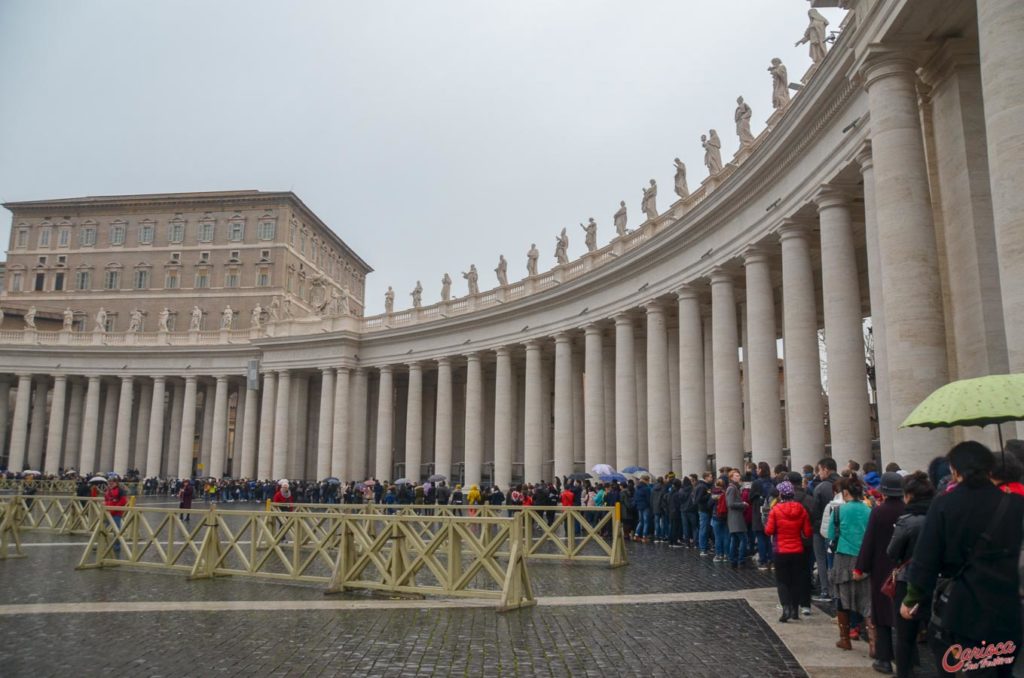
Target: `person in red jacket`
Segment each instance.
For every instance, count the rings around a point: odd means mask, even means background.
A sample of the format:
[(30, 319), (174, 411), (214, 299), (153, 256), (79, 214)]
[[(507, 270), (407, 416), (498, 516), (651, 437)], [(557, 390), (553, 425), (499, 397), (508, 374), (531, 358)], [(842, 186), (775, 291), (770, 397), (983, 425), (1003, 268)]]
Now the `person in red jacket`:
[(811, 537), (811, 526), (808, 512), (800, 502), (794, 501), (795, 489), (790, 481), (783, 481), (777, 487), (780, 497), (777, 504), (771, 509), (765, 528), (765, 534), (775, 537), (774, 559), (778, 592), (783, 611), (779, 621), (784, 623), (789, 619), (799, 620), (799, 602), (804, 598), (810, 584), (805, 550), (803, 540)]
[[(290, 485), (288, 479), (283, 479), (279, 482), (279, 486), (273, 498), (273, 504), (295, 504), (295, 498), (290, 489)], [(291, 511), (293, 507), (283, 506), (278, 508), (283, 511)]]
[[(118, 479), (112, 478), (108, 480), (108, 487), (104, 495), (104, 505), (110, 507), (125, 507), (128, 503), (127, 493), (120, 487)], [(120, 530), (123, 515), (123, 511), (113, 510), (110, 514), (118, 530)], [(119, 553), (121, 548), (120, 539), (115, 540), (113, 549), (115, 553)]]

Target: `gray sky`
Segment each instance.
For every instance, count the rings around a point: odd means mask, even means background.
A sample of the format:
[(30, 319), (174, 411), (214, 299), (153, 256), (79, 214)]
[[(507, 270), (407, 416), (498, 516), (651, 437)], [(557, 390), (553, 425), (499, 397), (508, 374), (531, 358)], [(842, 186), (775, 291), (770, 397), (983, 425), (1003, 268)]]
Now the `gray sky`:
[[(0, 0), (0, 200), (10, 201), (91, 195), (240, 189), (293, 190), (375, 269), (367, 284), (368, 313), (381, 312), (385, 287), (396, 288), (396, 309), (410, 306), (409, 290), (422, 279), (425, 304), (437, 301), (443, 272), (455, 278), (454, 295), (466, 293), (460, 273), (476, 263), (484, 290), (494, 286), (498, 253), (509, 259), (509, 280), (522, 278), (531, 241), (540, 247), (542, 271), (553, 263), (554, 237), (568, 225), (573, 259), (585, 250), (580, 223), (595, 216), (602, 246), (612, 234), (611, 216), (625, 198), (632, 227), (641, 222), (640, 189), (653, 177), (659, 184), (659, 210), (674, 202), (672, 158), (678, 156), (687, 164), (691, 191), (706, 176), (699, 136), (713, 126), (722, 138), (726, 160), (737, 148), (732, 118), (737, 94), (753, 107), (755, 135), (770, 113), (770, 58), (779, 56), (796, 82), (810, 65), (806, 46), (794, 47), (807, 25), (804, 0), (508, 0), (288, 0), (163, 0)], [(5, 211), (0, 236), (6, 248), (11, 220)], [(834, 30), (843, 13), (824, 10)]]

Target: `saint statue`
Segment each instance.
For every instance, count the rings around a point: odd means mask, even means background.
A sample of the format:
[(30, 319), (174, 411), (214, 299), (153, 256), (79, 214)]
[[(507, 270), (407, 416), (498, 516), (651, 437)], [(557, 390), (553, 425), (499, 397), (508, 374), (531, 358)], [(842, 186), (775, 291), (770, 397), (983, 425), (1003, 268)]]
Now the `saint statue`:
[(263, 309), (261, 305), (257, 303), (252, 310), (251, 315), (250, 327), (256, 329), (260, 328), (262, 324), (262, 319)]
[(388, 285), (388, 288), (385, 294), (385, 313), (389, 315), (393, 313), (394, 309), (394, 304), (395, 294), (392, 287)]
[(534, 276), (538, 275), (538, 267), (539, 251), (535, 243), (532, 243), (527, 255), (527, 272), (528, 276)]
[(442, 283), (441, 296), (443, 302), (447, 302), (450, 300), (452, 279), (450, 277), (448, 273), (445, 273), (442, 279)]
[(231, 329), (232, 324), (234, 316), (234, 312), (229, 305), (222, 312), (221, 322), (220, 329)]
[(741, 148), (754, 142), (754, 137), (751, 131), (750, 124), (752, 114), (752, 110), (748, 104), (747, 105), (741, 95), (737, 100), (737, 107), (735, 111), (734, 117), (736, 125), (736, 132), (739, 138)]
[(676, 168), (675, 181), (675, 191), (678, 196), (683, 199), (687, 198), (690, 194), (687, 183), (686, 170), (685, 164), (677, 157), (674, 160), (674, 164)]
[(507, 272), (507, 261), (503, 255), (499, 255), (499, 261), (495, 271), (499, 286), (504, 287), (508, 285)]
[(141, 311), (137, 308), (130, 311), (128, 331), (130, 333), (135, 333), (141, 331), (142, 327), (143, 317)]
[(710, 130), (710, 140), (707, 135), (702, 135), (701, 139), (702, 145), (705, 150), (705, 164), (711, 176), (715, 175), (722, 171), (721, 144), (719, 139), (715, 130)]
[(809, 19), (809, 24), (802, 39), (796, 42), (795, 47), (804, 44), (809, 44), (809, 51), (811, 60), (815, 64), (819, 63), (826, 57), (826, 30), (829, 23), (821, 13), (816, 9), (811, 8), (808, 13)]
[(200, 331), (203, 317), (203, 312), (198, 306), (194, 306), (191, 312), (189, 331)]
[(422, 304), (422, 295), (423, 289), (420, 281), (418, 280), (415, 287), (411, 293), (413, 308), (420, 308)]
[(63, 315), (63, 331), (71, 331), (73, 326), (74, 316), (73, 312), (69, 307), (64, 310)]
[(268, 310), (269, 322), (275, 322), (279, 321), (280, 317), (280, 297), (274, 297), (270, 305)]
[(771, 65), (768, 70), (772, 77), (773, 87), (772, 101), (774, 110), (781, 109), (789, 103), (790, 98), (788, 84), (788, 71), (779, 58), (772, 58)]
[(158, 332), (169, 332), (169, 322), (170, 312), (168, 308), (164, 307), (160, 312), (158, 316)]
[(585, 242), (588, 252), (594, 252), (597, 248), (597, 225), (593, 217), (590, 217), (587, 225), (579, 224), (585, 233)]
[(5, 314), (2, 308), (0, 308), (0, 327), (2, 327), (2, 325)]
[(36, 308), (33, 304), (24, 315), (24, 321), (26, 329), (36, 329), (35, 319), (36, 313)]
[(560, 265), (567, 264), (569, 260), (567, 252), (569, 241), (569, 239), (565, 228), (563, 228), (559, 236), (556, 237), (556, 243), (555, 256), (557, 264)]
[(479, 293), (478, 280), (478, 273), (474, 265), (471, 265), (469, 271), (462, 273), (462, 277), (467, 280), (468, 288), (468, 293), (471, 295), (475, 295)]
[(620, 201), (620, 207), (614, 214), (613, 219), (616, 232), (619, 237), (624, 236), (627, 232), (627, 209), (625, 201)]
[(658, 214), (656, 205), (657, 189), (656, 180), (650, 179), (650, 188), (642, 188), (643, 195), (641, 208), (648, 220), (653, 220), (657, 218)]
[(106, 333), (107, 317), (107, 313), (102, 306), (97, 313), (95, 319), (96, 326), (94, 331), (102, 332)]
[(342, 287), (336, 292), (332, 292), (332, 296), (334, 300), (335, 310), (336, 314), (341, 315), (348, 315), (351, 313), (349, 303), (349, 299), (350, 295), (347, 287)]
[(290, 297), (284, 297), (282, 305), (282, 314), (284, 318), (289, 319), (293, 318), (292, 302)]

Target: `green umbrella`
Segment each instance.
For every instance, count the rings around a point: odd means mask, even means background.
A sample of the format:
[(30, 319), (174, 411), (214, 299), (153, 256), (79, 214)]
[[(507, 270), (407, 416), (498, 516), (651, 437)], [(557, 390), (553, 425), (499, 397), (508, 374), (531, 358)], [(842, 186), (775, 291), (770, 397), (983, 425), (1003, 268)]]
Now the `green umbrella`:
[[(1024, 374), (994, 375), (951, 382), (937, 389), (916, 407), (904, 421), (900, 427), (922, 427), (931, 428), (962, 426), (983, 426), (1013, 421), (1024, 420)], [(1002, 446), (1002, 434), (999, 430), (1000, 443)]]

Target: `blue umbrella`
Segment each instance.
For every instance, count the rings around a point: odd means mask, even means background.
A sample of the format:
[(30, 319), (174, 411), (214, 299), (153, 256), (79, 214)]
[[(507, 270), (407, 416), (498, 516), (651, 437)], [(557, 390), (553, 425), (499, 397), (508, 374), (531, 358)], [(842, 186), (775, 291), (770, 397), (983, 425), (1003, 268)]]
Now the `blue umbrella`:
[(627, 482), (627, 478), (620, 473), (613, 473), (611, 474), (604, 474), (598, 476), (599, 480), (603, 482), (611, 482), (615, 481), (620, 482)]
[(634, 474), (646, 472), (650, 472), (646, 468), (638, 466), (630, 466), (625, 468), (620, 471), (624, 474)]

